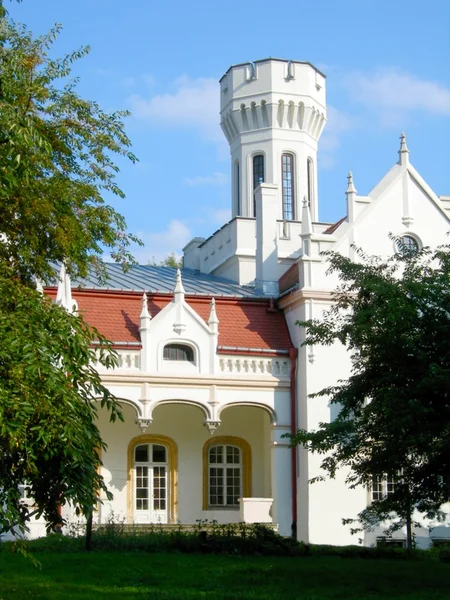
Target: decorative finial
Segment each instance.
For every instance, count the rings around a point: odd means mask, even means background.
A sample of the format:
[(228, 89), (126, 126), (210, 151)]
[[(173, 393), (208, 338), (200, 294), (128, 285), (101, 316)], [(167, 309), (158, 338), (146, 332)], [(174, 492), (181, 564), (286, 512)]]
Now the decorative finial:
[(346, 194), (355, 194), (358, 192), (357, 191), (354, 185), (353, 176), (351, 171), (350, 170), (347, 177), (348, 185), (346, 190)]
[(176, 319), (173, 325), (173, 330), (180, 335), (185, 330), (187, 326), (184, 319), (185, 308), (184, 307), (184, 297), (185, 291), (182, 284), (181, 273), (180, 269), (177, 269), (176, 282), (174, 293), (174, 299), (173, 301), (177, 308), (176, 313)]
[(179, 296), (180, 298), (184, 298), (184, 295), (185, 291), (183, 287), (180, 268), (177, 269), (176, 278), (176, 283), (174, 291), (175, 297)]
[(210, 307), (210, 313), (208, 321), (208, 323), (210, 327), (212, 333), (216, 333), (218, 332), (218, 328), (219, 320), (216, 311), (216, 306), (215, 299), (214, 296), (211, 300)]
[(311, 236), (313, 232), (312, 220), (311, 215), (310, 206), (306, 196), (304, 196), (302, 204), (302, 213), (301, 232), (301, 236)]
[(145, 291), (142, 297), (142, 308), (140, 316), (141, 321), (141, 323), (143, 319), (147, 319), (150, 320), (151, 316), (148, 310), (148, 306), (147, 297)]
[(64, 262), (61, 265), (58, 284), (56, 300), (56, 304), (61, 306), (65, 308), (69, 313), (76, 313), (76, 303), (72, 297), (71, 285), (71, 281), (69, 276), (66, 270)]
[(409, 150), (407, 146), (406, 137), (404, 132), (402, 132), (400, 138), (401, 142), (399, 152), (399, 161), (401, 165), (405, 165), (409, 163)]

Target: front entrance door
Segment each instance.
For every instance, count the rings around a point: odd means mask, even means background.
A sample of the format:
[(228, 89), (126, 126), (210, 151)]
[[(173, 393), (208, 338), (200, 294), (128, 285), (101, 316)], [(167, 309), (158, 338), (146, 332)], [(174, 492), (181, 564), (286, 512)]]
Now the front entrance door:
[(166, 447), (161, 444), (140, 444), (135, 448), (134, 457), (134, 522), (139, 523), (168, 523), (168, 452)]

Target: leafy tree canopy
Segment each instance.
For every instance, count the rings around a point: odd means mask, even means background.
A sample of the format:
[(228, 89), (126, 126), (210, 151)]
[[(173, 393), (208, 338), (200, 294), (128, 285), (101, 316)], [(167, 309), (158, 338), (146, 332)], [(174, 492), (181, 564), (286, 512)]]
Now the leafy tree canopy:
[[(90, 270), (102, 271), (101, 256), (106, 248), (116, 260), (124, 263), (130, 260), (129, 245), (136, 239), (127, 233), (124, 218), (104, 202), (103, 196), (109, 192), (124, 197), (115, 179), (118, 169), (113, 160), (114, 155), (135, 161), (122, 123), (126, 112), (106, 113), (95, 102), (81, 98), (76, 91), (77, 80), (70, 77), (73, 62), (87, 54), (87, 47), (59, 60), (49, 55), (59, 27), (36, 39), (22, 26), (16, 26), (3, 11), (0, 17), (0, 456), (0, 533), (16, 528), (23, 531), (32, 513), (45, 515), (50, 529), (61, 523), (59, 506), (71, 500), (88, 516), (104, 483), (97, 471), (100, 465), (99, 450), (104, 446), (95, 422), (97, 401), (110, 410), (111, 420), (122, 416), (114, 396), (103, 386), (93, 366), (96, 360), (107, 367), (115, 364), (116, 356), (104, 338), (86, 325), (82, 318), (68, 313), (36, 291), (34, 281), (38, 279), (47, 283), (55, 280), (54, 263), (63, 261), (69, 274), (83, 276)], [(26, 482), (35, 502), (32, 508), (21, 503), (19, 486)]]
[(161, 266), (173, 268), (182, 268), (182, 259), (177, 258), (174, 252), (172, 252), (159, 262), (155, 261), (155, 257), (148, 261), (148, 264), (152, 266)]
[(327, 398), (339, 408), (338, 416), (331, 423), (321, 423), (316, 431), (299, 431), (292, 441), (324, 455), (322, 467), (332, 478), (340, 466), (349, 467), (347, 482), (351, 488), (360, 485), (371, 487), (374, 480), (389, 475), (398, 480), (393, 493), (373, 503), (359, 515), (364, 529), (394, 516), (393, 530), (406, 524), (410, 546), (414, 510), (433, 518), (439, 518), (442, 505), (450, 499), (450, 288), (450, 246), (444, 246), (434, 251), (426, 248), (417, 253), (399, 252), (386, 260), (366, 255), (357, 249), (357, 262), (336, 253), (329, 253), (330, 272), (339, 274), (341, 285), (334, 294), (334, 303), (321, 320), (312, 320), (298, 324), (306, 329), (306, 344), (332, 345), (339, 342), (348, 348), (352, 361), (351, 376), (313, 395)]

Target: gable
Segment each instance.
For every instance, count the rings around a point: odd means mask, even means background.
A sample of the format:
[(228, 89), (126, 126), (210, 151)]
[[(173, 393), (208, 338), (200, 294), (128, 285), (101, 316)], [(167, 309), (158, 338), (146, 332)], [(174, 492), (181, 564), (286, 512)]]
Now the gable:
[[(223, 348), (263, 350), (288, 350), (292, 345), (283, 312), (271, 311), (267, 300), (256, 300), (216, 298), (216, 310), (219, 321), (219, 335), (218, 339), (219, 349)], [(109, 339), (119, 345), (122, 343), (126, 345), (140, 343), (139, 329), (142, 298), (140, 293), (77, 290), (73, 290), (73, 296), (78, 304), (78, 309), (88, 323), (96, 328)], [(210, 297), (192, 297), (186, 296), (185, 300), (191, 309), (207, 324), (210, 312)], [(148, 296), (148, 310), (153, 320), (172, 300), (173, 296), (152, 294)], [(56, 290), (49, 290), (50, 295), (54, 295)], [(168, 334), (173, 335), (171, 324)]]

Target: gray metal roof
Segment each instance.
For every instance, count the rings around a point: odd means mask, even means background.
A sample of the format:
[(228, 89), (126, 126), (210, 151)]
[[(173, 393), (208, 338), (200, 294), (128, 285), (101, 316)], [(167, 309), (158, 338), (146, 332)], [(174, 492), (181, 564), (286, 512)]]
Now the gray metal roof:
[[(150, 293), (173, 293), (176, 280), (176, 269), (167, 267), (144, 265), (133, 265), (126, 273), (118, 263), (106, 263), (107, 283), (100, 282), (94, 273), (85, 279), (74, 281), (71, 287), (80, 287), (86, 289), (126, 291), (144, 291)], [(221, 296), (247, 298), (256, 298), (261, 297), (252, 287), (240, 285), (225, 278), (206, 274), (190, 269), (181, 269), (182, 283), (187, 295)]]

